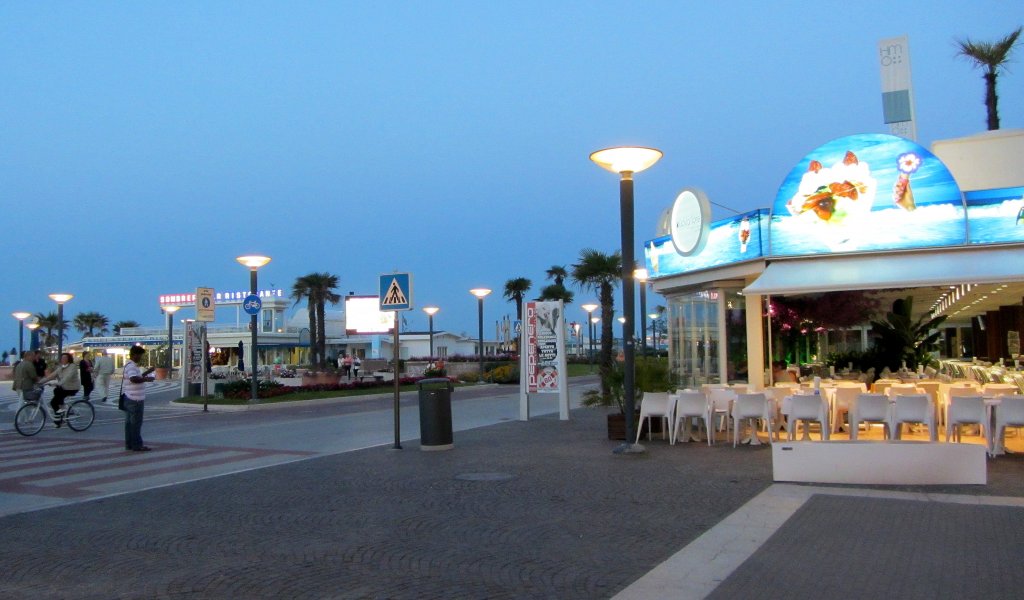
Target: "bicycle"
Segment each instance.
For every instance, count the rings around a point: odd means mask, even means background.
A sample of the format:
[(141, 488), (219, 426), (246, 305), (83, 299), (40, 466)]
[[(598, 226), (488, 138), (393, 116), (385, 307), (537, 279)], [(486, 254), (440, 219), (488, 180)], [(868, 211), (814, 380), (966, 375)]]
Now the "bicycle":
[(16, 412), (14, 425), (16, 430), (23, 436), (32, 436), (40, 432), (45, 425), (47, 416), (56, 423), (66, 422), (71, 430), (78, 432), (84, 431), (92, 425), (95, 419), (95, 409), (89, 400), (81, 399), (68, 402), (60, 415), (53, 414), (51, 409), (43, 400), (41, 392), (39, 397), (35, 400), (26, 400), (24, 405)]

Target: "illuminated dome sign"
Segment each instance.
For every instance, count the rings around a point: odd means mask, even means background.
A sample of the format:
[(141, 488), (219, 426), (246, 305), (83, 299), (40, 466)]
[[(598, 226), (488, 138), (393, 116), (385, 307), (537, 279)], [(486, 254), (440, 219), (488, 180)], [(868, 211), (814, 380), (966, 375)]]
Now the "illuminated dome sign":
[(814, 150), (793, 168), (779, 188), (772, 211), (770, 253), (775, 256), (888, 250), (965, 244), (966, 234), (965, 210), (960, 189), (944, 164), (928, 150), (912, 141), (887, 134), (861, 134), (836, 139)]
[(707, 241), (710, 222), (710, 206), (707, 197), (701, 190), (694, 188), (685, 188), (676, 198), (671, 209), (669, 224), (669, 232), (673, 245), (678, 253), (683, 256), (690, 256), (700, 253)]

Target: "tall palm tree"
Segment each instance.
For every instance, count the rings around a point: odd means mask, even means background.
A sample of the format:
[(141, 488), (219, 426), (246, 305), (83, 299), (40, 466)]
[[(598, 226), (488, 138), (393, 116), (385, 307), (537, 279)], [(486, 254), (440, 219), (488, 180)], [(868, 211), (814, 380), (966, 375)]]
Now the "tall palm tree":
[(133, 320), (123, 320), (115, 323), (112, 328), (114, 335), (120, 335), (123, 328), (131, 328), (140, 327), (140, 323)]
[(334, 291), (339, 286), (339, 277), (326, 272), (312, 273), (306, 276), (310, 291), (310, 298), (315, 302), (317, 330), (316, 335), (319, 364), (321, 368), (327, 368), (326, 345), (326, 323), (325, 318), (326, 306), (328, 302), (333, 305), (341, 301), (342, 296)]
[(555, 285), (562, 286), (564, 285), (564, 281), (569, 275), (565, 267), (565, 266), (555, 265), (546, 270), (547, 279), (552, 279)]
[(597, 292), (601, 311), (601, 342), (598, 360), (602, 394), (606, 397), (610, 394), (610, 378), (613, 367), (612, 347), (613, 341), (613, 332), (612, 328), (614, 309), (614, 301), (613, 292), (622, 275), (622, 261), (620, 252), (605, 254), (589, 247), (581, 251), (578, 263), (572, 265), (572, 279), (582, 289), (589, 289)]
[(551, 284), (542, 288), (540, 295), (536, 298), (540, 301), (556, 301), (560, 300), (567, 304), (571, 304), (574, 299), (574, 294), (563, 285), (557, 284)]
[(47, 313), (36, 313), (35, 318), (43, 332), (43, 345), (48, 346), (56, 343), (57, 339), (53, 332), (60, 330), (60, 322), (56, 312), (51, 312)]
[(307, 309), (310, 345), (310, 365), (319, 365), (318, 354), (317, 332), (316, 305), (314, 298), (312, 296), (312, 275), (297, 277), (292, 287), (291, 298), (295, 300), (295, 306), (303, 300), (307, 300)]
[(93, 337), (97, 329), (101, 335), (107, 333), (110, 323), (107, 317), (97, 312), (84, 312), (77, 315), (73, 321), (73, 326), (79, 331), (87, 334), (88, 337)]
[(1001, 128), (998, 113), (998, 99), (996, 90), (999, 68), (1008, 62), (1010, 54), (1022, 32), (1022, 27), (1018, 27), (1015, 31), (995, 42), (975, 42), (968, 39), (956, 40), (959, 55), (969, 58), (979, 67), (984, 69), (983, 76), (986, 88), (985, 103), (987, 111), (987, 122), (989, 131)]
[(516, 305), (517, 320), (522, 320), (522, 305), (526, 292), (532, 287), (532, 282), (528, 278), (518, 277), (519, 278), (510, 279), (505, 282), (504, 290), (503, 294), (506, 299), (510, 301), (514, 301)]

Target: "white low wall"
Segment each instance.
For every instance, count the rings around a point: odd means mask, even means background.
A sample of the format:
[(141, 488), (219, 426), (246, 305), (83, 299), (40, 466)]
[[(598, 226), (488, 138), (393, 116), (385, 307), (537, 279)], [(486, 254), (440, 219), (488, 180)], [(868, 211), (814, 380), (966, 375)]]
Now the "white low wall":
[(967, 484), (987, 484), (986, 448), (982, 445), (905, 441), (830, 441), (826, 442), (777, 442), (772, 447), (774, 480), (778, 482), (909, 485)]

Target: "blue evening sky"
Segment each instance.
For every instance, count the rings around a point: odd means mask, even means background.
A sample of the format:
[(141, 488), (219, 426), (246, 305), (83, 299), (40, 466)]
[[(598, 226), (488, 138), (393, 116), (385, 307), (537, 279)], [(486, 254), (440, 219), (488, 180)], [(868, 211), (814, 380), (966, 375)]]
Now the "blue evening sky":
[[(411, 329), (426, 330), (422, 305), (439, 305), (435, 328), (476, 334), (476, 302), (467, 289), (484, 286), (496, 291), (485, 303), (485, 334), (493, 335), (494, 321), (515, 311), (499, 294), (507, 278), (528, 277), (539, 292), (550, 265), (571, 265), (586, 246), (610, 253), (619, 247), (618, 179), (588, 161), (589, 152), (617, 144), (649, 145), (665, 151), (663, 161), (636, 177), (636, 247), (654, 235), (657, 216), (684, 186), (703, 187), (712, 201), (742, 211), (770, 205), (783, 178), (806, 153), (837, 136), (883, 131), (877, 44), (883, 38), (909, 34), (920, 143), (980, 133), (986, 127), (981, 72), (954, 53), (957, 36), (992, 42), (1024, 23), (1024, 3), (1003, 1), (726, 2), (46, 2), (8, 0), (0, 5), (0, 173), (5, 245), (0, 313), (53, 311), (49, 292), (73, 292), (66, 316), (89, 310), (158, 327), (163, 323), (156, 296), (209, 285), (223, 291), (247, 289), (249, 277), (234, 257), (258, 252), (274, 258), (260, 273), (261, 287), (290, 288), (297, 275), (326, 270), (341, 277), (341, 293), (375, 294), (379, 273), (412, 271), (416, 309), (406, 315)], [(1024, 46), (998, 88), (1003, 128), (1024, 128)], [(16, 346), (17, 323), (8, 316), (0, 347)], [(595, 294), (577, 291), (572, 319)], [(715, 220), (732, 214), (715, 206)]]

